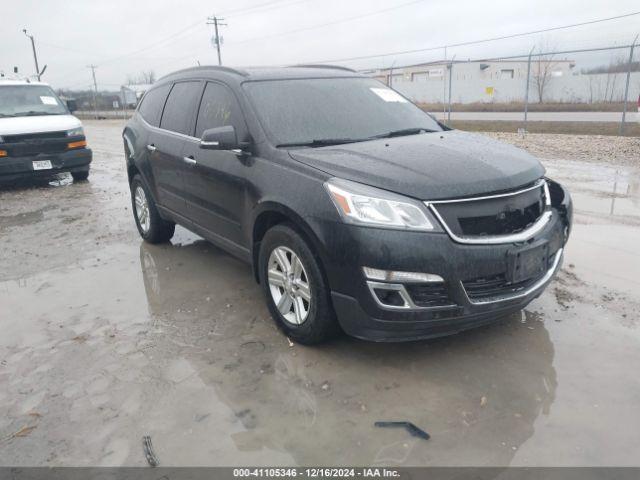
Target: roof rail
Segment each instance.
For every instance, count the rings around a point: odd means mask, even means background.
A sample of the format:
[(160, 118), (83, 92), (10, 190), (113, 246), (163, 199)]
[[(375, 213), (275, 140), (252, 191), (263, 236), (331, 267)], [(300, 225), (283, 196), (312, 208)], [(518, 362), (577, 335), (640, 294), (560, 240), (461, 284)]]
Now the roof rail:
[(235, 68), (223, 66), (211, 66), (215, 69), (227, 72), (228, 73), (232, 73), (237, 74), (243, 76), (249, 76), (249, 75), (246, 71)]
[(333, 69), (346, 71), (350, 72), (357, 73), (356, 71), (350, 68), (337, 65), (333, 65), (327, 64), (328, 65), (318, 64), (295, 64), (297, 65), (292, 65), (289, 67), (306, 68), (316, 68)]
[(176, 73), (180, 73), (185, 72), (202, 70), (209, 69), (219, 70), (225, 72), (240, 75), (246, 77), (250, 75), (246, 71), (229, 67), (224, 66), (212, 65), (204, 65), (198, 66), (190, 67), (173, 72), (166, 75), (161, 78), (169, 77)]

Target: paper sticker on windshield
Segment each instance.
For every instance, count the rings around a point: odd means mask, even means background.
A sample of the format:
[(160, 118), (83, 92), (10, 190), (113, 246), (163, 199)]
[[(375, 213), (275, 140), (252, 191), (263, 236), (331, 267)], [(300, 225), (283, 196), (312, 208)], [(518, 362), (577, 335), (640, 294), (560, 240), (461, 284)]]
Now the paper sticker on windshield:
[(393, 90), (386, 88), (370, 88), (370, 90), (382, 99), (387, 102), (396, 102), (405, 103), (408, 101), (399, 94)]
[(54, 97), (48, 96), (40, 96), (40, 99), (43, 104), (48, 105), (58, 105), (58, 103)]

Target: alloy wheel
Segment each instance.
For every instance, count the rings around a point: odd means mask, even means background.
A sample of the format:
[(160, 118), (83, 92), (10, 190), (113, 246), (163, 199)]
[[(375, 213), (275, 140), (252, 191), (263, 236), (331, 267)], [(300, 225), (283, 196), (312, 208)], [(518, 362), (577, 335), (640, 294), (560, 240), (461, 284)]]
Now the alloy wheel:
[(139, 185), (136, 188), (134, 196), (136, 214), (139, 224), (141, 228), (145, 234), (149, 231), (151, 225), (151, 221), (149, 211), (149, 207), (146, 195), (143, 188)]
[(271, 252), (268, 263), (268, 281), (270, 292), (277, 309), (287, 322), (296, 325), (304, 323), (308, 317), (312, 300), (312, 295), (307, 274), (300, 257), (288, 247), (278, 246)]

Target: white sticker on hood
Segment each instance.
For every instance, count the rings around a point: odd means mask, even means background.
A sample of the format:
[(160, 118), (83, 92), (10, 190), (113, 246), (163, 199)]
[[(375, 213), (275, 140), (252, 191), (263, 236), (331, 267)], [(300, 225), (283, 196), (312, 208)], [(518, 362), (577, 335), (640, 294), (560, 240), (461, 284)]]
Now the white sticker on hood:
[(58, 105), (58, 103), (55, 97), (47, 96), (40, 96), (40, 99), (43, 104), (48, 105)]
[(406, 103), (407, 101), (406, 99), (392, 89), (384, 88), (377, 88), (373, 87), (369, 89), (377, 95), (382, 99), (387, 102), (393, 102)]

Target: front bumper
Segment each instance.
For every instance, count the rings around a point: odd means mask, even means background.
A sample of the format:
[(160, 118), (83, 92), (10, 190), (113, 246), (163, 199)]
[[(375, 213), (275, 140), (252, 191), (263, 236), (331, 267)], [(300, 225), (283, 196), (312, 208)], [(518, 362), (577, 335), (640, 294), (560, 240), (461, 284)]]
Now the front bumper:
[[(73, 172), (88, 171), (92, 160), (92, 153), (91, 149), (85, 148), (79, 148), (59, 153), (43, 153), (35, 155), (12, 157), (0, 157), (0, 182), (5, 183), (23, 179), (36, 178), (46, 178), (60, 173)], [(33, 161), (50, 160), (52, 165), (52, 169), (40, 170), (33, 170)]]
[[(325, 263), (335, 311), (343, 330), (352, 336), (375, 341), (399, 341), (421, 339), (446, 335), (493, 322), (509, 314), (520, 310), (543, 292), (561, 266), (563, 248), (570, 230), (571, 216), (571, 198), (565, 194), (565, 205), (554, 206), (551, 218), (544, 228), (528, 241), (520, 244), (473, 245), (456, 243), (445, 233), (427, 233), (386, 230), (333, 223), (331, 228), (334, 234), (323, 237), (330, 260)], [(384, 270), (407, 272), (422, 272), (438, 275), (444, 279), (444, 289), (450, 301), (448, 305), (427, 307), (412, 305), (408, 308), (390, 308), (377, 301), (362, 271), (363, 266)], [(480, 298), (469, 294), (463, 281), (480, 278), (491, 278), (505, 274), (509, 268), (509, 251), (535, 244), (548, 244), (549, 263), (546, 271), (517, 292)]]

